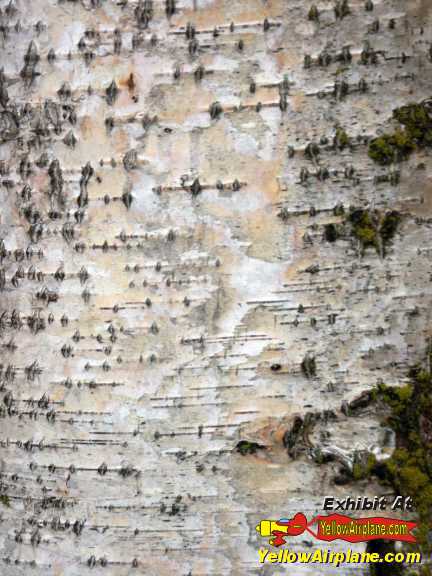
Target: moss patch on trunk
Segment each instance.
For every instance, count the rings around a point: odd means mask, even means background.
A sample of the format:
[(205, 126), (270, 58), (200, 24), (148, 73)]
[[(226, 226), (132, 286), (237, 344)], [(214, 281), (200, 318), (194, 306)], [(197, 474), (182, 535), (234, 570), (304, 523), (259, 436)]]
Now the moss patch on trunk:
[(418, 103), (414, 103), (398, 108), (393, 111), (393, 118), (401, 124), (403, 128), (399, 128), (393, 133), (384, 134), (374, 139), (370, 142), (368, 151), (369, 157), (377, 163), (383, 165), (389, 165), (395, 162), (401, 161), (409, 157), (414, 150), (432, 146), (432, 118), (429, 112), (429, 106), (427, 102)]
[(396, 233), (400, 225), (402, 217), (400, 213), (396, 211), (391, 211), (384, 213), (377, 210), (373, 210), (352, 207), (344, 221), (344, 222), (336, 224), (332, 223), (324, 225), (324, 238), (327, 242), (334, 243), (340, 238), (354, 237), (359, 242), (363, 252), (368, 248), (372, 247), (378, 252), (385, 256), (386, 252)]
[[(391, 457), (371, 468), (370, 473), (375, 473), (383, 484), (391, 486), (396, 494), (413, 497), (418, 519), (418, 530), (417, 534), (418, 544), (424, 558), (429, 557), (432, 551), (432, 544), (430, 537), (432, 530), (432, 373), (417, 367), (411, 370), (410, 375), (412, 380), (408, 385), (401, 387), (392, 387), (380, 384), (374, 392), (374, 400), (388, 411), (385, 423), (395, 431), (396, 437), (396, 448)], [(421, 574), (429, 576), (432, 574), (431, 568), (423, 565)]]

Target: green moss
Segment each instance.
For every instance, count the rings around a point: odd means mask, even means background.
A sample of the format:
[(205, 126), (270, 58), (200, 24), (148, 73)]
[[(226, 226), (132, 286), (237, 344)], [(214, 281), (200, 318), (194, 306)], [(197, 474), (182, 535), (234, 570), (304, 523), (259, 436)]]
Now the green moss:
[[(394, 237), (401, 222), (401, 215), (396, 211), (387, 212), (385, 215), (376, 210), (374, 212), (365, 209), (351, 208), (347, 221), (351, 224), (351, 233), (360, 243), (363, 250), (369, 247), (374, 247), (379, 253), (382, 249), (384, 256), (387, 247)], [(329, 241), (334, 241), (339, 237), (336, 233), (337, 229), (330, 228), (332, 225), (327, 225), (325, 229), (325, 238)]]
[(333, 143), (335, 147), (339, 149), (339, 150), (343, 150), (344, 149), (350, 145), (350, 139), (349, 137), (343, 128), (339, 127), (338, 127), (335, 134)]
[(338, 76), (342, 74), (348, 70), (349, 68), (346, 66), (339, 66), (337, 70), (336, 71), (335, 75)]
[(394, 160), (394, 151), (393, 147), (389, 141), (391, 136), (385, 135), (374, 139), (369, 145), (369, 149), (368, 154), (371, 159), (377, 163), (384, 165), (391, 164)]
[(413, 386), (409, 384), (403, 387), (388, 387), (384, 384), (378, 385), (378, 397), (389, 406), (392, 408), (393, 412), (397, 415), (401, 414), (406, 408), (407, 404), (411, 398), (413, 393)]
[(417, 147), (422, 148), (432, 146), (432, 119), (425, 103), (411, 104), (398, 108), (393, 111), (393, 116), (405, 129), (398, 129), (392, 134), (385, 134), (376, 138), (370, 142), (368, 154), (371, 159), (382, 165), (388, 165), (392, 163), (406, 159)]
[(402, 387), (389, 387), (382, 384), (376, 389), (376, 398), (390, 409), (386, 422), (395, 430), (397, 441), (397, 447), (390, 458), (384, 462), (384, 473), (381, 477), (383, 482), (391, 485), (396, 493), (413, 498), (415, 505), (419, 523), (418, 538), (419, 545), (423, 552), (431, 554), (432, 544), (428, 539), (428, 534), (432, 529), (432, 446), (428, 430), (432, 423), (432, 374), (423, 369), (416, 368), (411, 371), (412, 382)]
[(370, 158), (380, 165), (389, 165), (393, 163), (407, 158), (415, 149), (415, 143), (406, 131), (397, 130), (394, 134), (385, 134), (371, 141), (368, 153)]
[(405, 158), (415, 149), (415, 145), (413, 141), (412, 135), (407, 131), (397, 130), (392, 136), (392, 144), (396, 150), (396, 157)]
[(236, 447), (236, 451), (240, 453), (241, 455), (246, 456), (244, 455), (255, 454), (258, 450), (262, 450), (266, 447), (257, 443), (243, 440), (239, 442), (238, 443)]
[[(415, 464), (411, 465), (407, 465), (399, 470), (400, 482), (402, 486), (407, 486), (414, 493), (420, 492), (428, 485), (429, 479), (427, 475), (417, 466)], [(432, 506), (432, 499), (430, 502)]]
[(369, 454), (366, 461), (367, 462), (356, 460), (353, 465), (352, 475), (354, 480), (360, 480), (365, 479), (369, 477), (373, 471), (376, 465), (376, 458), (373, 454)]
[(357, 463), (356, 462), (353, 466), (353, 476), (354, 480), (359, 480), (363, 478), (364, 478), (363, 471), (363, 469), (361, 465)]
[(367, 246), (371, 245), (375, 246), (377, 241), (377, 237), (376, 230), (372, 227), (357, 227), (355, 230), (355, 236), (359, 239), (363, 246), (367, 247)]
[(349, 218), (353, 226), (352, 229), (352, 233), (360, 242), (363, 249), (372, 246), (378, 250), (379, 246), (377, 224), (371, 213), (366, 210), (358, 209), (351, 212)]
[(5, 494), (1, 494), (0, 497), (0, 501), (4, 506), (9, 507), (10, 507), (10, 500), (9, 496)]
[(416, 371), (415, 368), (412, 373), (413, 377), (415, 377), (416, 382), (420, 384), (430, 384), (431, 382), (431, 377), (430, 373), (425, 370), (420, 369)]
[(410, 104), (394, 110), (393, 115), (394, 118), (405, 127), (406, 131), (412, 139), (416, 140), (420, 146), (428, 146), (432, 145), (432, 119), (430, 116), (425, 104), (421, 103), (422, 104)]
[(319, 19), (319, 13), (318, 9), (316, 5), (312, 5), (309, 11), (308, 15), (308, 19), (311, 21), (318, 21)]
[[(386, 408), (387, 413), (385, 424), (394, 429), (396, 436), (396, 448), (389, 459), (378, 463), (372, 454), (366, 460), (359, 455), (355, 458), (352, 473), (353, 480), (363, 480), (375, 474), (381, 483), (392, 488), (395, 494), (412, 497), (414, 503), (418, 526), (416, 532), (419, 551), (427, 558), (432, 552), (432, 543), (430, 539), (432, 528), (432, 446), (430, 430), (432, 429), (432, 373), (427, 370), (416, 367), (410, 371), (411, 382), (401, 387), (393, 387), (380, 384), (371, 394), (371, 400)], [(424, 576), (432, 576), (431, 566), (422, 566), (420, 573)], [(356, 225), (364, 220), (363, 214), (358, 213), (353, 216)], [(372, 572), (370, 574), (387, 574), (387, 572)], [(428, 353), (432, 361), (432, 349)]]

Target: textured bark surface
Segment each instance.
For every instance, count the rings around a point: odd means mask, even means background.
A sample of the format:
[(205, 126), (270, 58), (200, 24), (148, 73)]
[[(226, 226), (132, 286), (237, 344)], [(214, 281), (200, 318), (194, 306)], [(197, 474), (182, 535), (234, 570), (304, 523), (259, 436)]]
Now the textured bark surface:
[[(427, 150), (418, 150), (395, 167), (378, 166), (368, 156), (368, 139), (395, 128), (392, 109), (430, 97), (432, 12), (429, 0), (377, 0), (368, 12), (364, 0), (349, 0), (350, 14), (337, 19), (332, 1), (319, 2), (319, 21), (309, 19), (310, 0), (182, 0), (170, 1), (58, 0), (1, 0), (0, 220), (1, 467), (0, 573), (7, 575), (158, 574), (206, 575), (271, 573), (259, 567), (257, 550), (264, 543), (254, 531), (258, 520), (321, 512), (323, 496), (374, 495), (384, 490), (365, 481), (360, 487), (334, 485), (340, 462), (351, 468), (355, 455), (367, 450), (382, 456), (392, 450), (392, 438), (368, 407), (352, 415), (346, 404), (378, 383), (403, 384), (409, 365), (422, 358), (430, 331), (432, 207), (432, 171)], [(348, 234), (331, 243), (325, 240), (326, 225), (344, 222), (349, 206), (401, 213), (401, 223), (389, 246), (361, 250), (357, 239)], [(318, 449), (337, 456), (336, 461), (319, 466), (310, 456)], [(235, 448), (242, 439), (265, 447), (244, 456)], [(294, 573), (327, 573), (326, 566), (297, 566)], [(286, 436), (300, 416), (305, 424), (299, 438)], [(304, 540), (296, 539), (290, 547), (304, 550)], [(317, 143), (320, 153), (310, 153), (309, 143)]]

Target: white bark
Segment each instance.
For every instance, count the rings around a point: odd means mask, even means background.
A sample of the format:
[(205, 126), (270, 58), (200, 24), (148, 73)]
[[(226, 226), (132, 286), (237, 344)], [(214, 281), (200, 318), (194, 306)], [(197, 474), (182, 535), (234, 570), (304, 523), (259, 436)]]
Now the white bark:
[[(351, 15), (335, 21), (332, 1), (319, 3), (320, 23), (308, 21), (309, 0), (177, 0), (173, 16), (167, 18), (165, 1), (154, 0), (146, 28), (146, 2), (103, 0), (2, 0), (2, 63), (8, 95), (0, 112), (2, 177), (0, 235), (3, 239), (4, 288), (0, 295), (3, 417), (1, 424), (2, 493), (10, 498), (10, 507), (1, 504), (0, 573), (7, 575), (157, 574), (242, 575), (258, 571), (258, 548), (266, 543), (254, 531), (260, 519), (321, 512), (323, 496), (381, 494), (380, 486), (339, 487), (332, 484), (339, 462), (318, 466), (304, 452), (292, 461), (281, 440), (296, 416), (333, 410), (337, 420), (319, 420), (307, 442), (351, 459), (356, 450), (382, 450), (382, 432), (374, 412), (348, 418), (340, 407), (381, 380), (389, 384), (404, 383), (408, 365), (422, 359), (430, 329), (431, 166), (427, 152), (417, 152), (401, 166), (400, 184), (373, 184), (375, 176), (388, 172), (369, 160), (363, 138), (392, 128), (392, 109), (430, 96), (431, 64), (429, 52), (432, 13), (428, 1), (376, 0), (374, 12), (365, 12), (363, 0), (350, 0)], [(324, 224), (341, 220), (331, 212), (336, 204), (399, 210), (403, 222), (385, 259), (370, 249), (361, 258), (350, 241), (323, 242)], [(334, 57), (349, 45), (353, 61), (321, 67), (315, 61), (324, 48)], [(331, 146), (337, 125), (344, 129), (354, 145), (339, 152)], [(268, 448), (244, 457), (234, 450), (239, 440), (252, 440)], [(378, 54), (377, 65), (362, 65), (359, 58), (366, 40)], [(316, 358), (316, 375), (307, 379), (300, 366), (308, 352)], [(321, 182), (311, 175), (303, 186), (299, 174), (304, 166), (310, 174), (327, 167), (331, 177)], [(306, 145), (327, 138), (313, 162), (303, 156)], [(344, 99), (332, 96), (336, 79), (350, 85)], [(317, 573), (317, 566), (297, 565), (294, 573)], [(351, 164), (359, 183), (343, 176)], [(304, 69), (304, 54), (312, 56), (312, 68)], [(285, 221), (277, 215), (283, 207), (292, 215)], [(362, 77), (369, 91), (357, 90)], [(369, 32), (376, 18), (381, 30)], [(302, 538), (291, 544), (301, 550)], [(317, 274), (305, 271), (318, 264)]]

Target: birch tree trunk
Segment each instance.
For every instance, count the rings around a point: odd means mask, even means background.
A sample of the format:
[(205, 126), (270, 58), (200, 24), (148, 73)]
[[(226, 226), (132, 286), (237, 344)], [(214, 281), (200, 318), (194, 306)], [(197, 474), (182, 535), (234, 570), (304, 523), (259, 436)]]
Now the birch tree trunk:
[[(432, 171), (427, 148), (418, 146), (400, 162), (376, 163), (367, 152), (373, 138), (399, 129), (392, 110), (431, 97), (431, 8), (428, 0), (321, 1), (282, 0), (1, 0), (0, 151), (0, 219), (1, 474), (0, 573), (9, 576), (128, 574), (213, 576), (253, 574), (260, 570), (258, 550), (265, 542), (254, 529), (259, 520), (303, 513), (309, 518), (321, 512), (324, 496), (374, 496), (386, 491), (373, 481), (340, 485), (360, 454), (373, 453), (383, 458), (395, 448), (391, 432), (381, 427), (374, 409), (352, 410), (352, 401), (381, 381), (397, 386), (406, 382), (408, 366), (423, 359), (430, 334)], [(397, 212), (397, 227), (388, 239), (380, 232), (387, 214)], [(355, 210), (367, 211), (366, 231), (349, 218)], [(297, 565), (295, 574), (320, 573), (316, 565)], [(297, 552), (305, 545), (301, 537), (290, 543)], [(332, 462), (317, 464), (323, 454)]]

